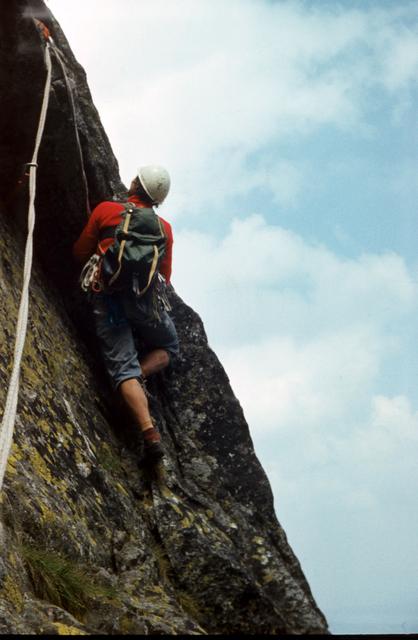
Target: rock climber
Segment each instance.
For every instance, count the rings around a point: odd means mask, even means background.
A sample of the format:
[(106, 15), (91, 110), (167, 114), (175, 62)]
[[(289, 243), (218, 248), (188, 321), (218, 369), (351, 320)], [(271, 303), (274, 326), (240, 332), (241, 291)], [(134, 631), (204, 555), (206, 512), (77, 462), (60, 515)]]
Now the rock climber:
[[(160, 434), (151, 417), (144, 383), (149, 376), (167, 367), (178, 354), (179, 346), (176, 328), (163, 303), (159, 300), (157, 314), (155, 314), (155, 295), (150, 291), (138, 298), (132, 286), (120, 291), (110, 293), (96, 288), (97, 292), (91, 291), (88, 297), (92, 307), (96, 330), (106, 368), (114, 389), (118, 391), (142, 433), (146, 460), (152, 463), (159, 461), (164, 455)], [(105, 200), (95, 208), (79, 238), (74, 244), (73, 253), (76, 260), (84, 265), (94, 255), (103, 255), (115, 241), (114, 232), (121, 222), (125, 204)], [(170, 177), (165, 168), (157, 165), (149, 165), (139, 168), (129, 188), (127, 200), (140, 209), (157, 207), (165, 200), (170, 188)], [(158, 268), (159, 273), (158, 286), (169, 284), (171, 276), (173, 235), (171, 225), (161, 217), (157, 216), (162, 226), (165, 239), (165, 250)], [(135, 344), (133, 330), (138, 335), (146, 350), (144, 355), (139, 357)]]

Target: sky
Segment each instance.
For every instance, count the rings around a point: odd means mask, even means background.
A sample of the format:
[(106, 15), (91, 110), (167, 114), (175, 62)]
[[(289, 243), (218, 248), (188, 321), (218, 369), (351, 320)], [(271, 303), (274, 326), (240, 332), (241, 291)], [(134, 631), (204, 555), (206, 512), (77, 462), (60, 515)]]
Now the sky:
[(172, 190), (159, 212), (172, 223), (175, 238), (173, 284), (179, 294), (203, 319), (210, 344), (222, 362), (245, 413), (257, 454), (271, 481), (277, 515), (333, 633), (418, 633), (418, 512), (417, 508), (418, 468), (418, 266), (416, 244), (418, 181), (418, 131), (416, 126), (418, 86), (418, 5), (410, 0), (175, 0), (49, 0), (47, 4), (61, 25), (87, 75), (90, 89), (120, 166), (123, 181), (128, 185), (139, 166), (153, 162), (167, 166), (172, 178)]

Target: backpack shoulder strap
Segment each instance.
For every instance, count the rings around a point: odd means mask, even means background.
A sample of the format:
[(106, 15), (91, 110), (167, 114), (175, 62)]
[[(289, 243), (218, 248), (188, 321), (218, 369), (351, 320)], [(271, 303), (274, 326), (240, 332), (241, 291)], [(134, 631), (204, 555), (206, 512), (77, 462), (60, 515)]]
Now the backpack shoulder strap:
[[(109, 285), (112, 285), (114, 281), (118, 278), (122, 267), (122, 258), (126, 243), (126, 239), (123, 238), (120, 245), (118, 256), (118, 262), (119, 266), (116, 272), (109, 281)], [(123, 234), (127, 234), (131, 218), (134, 209), (134, 205), (130, 208), (126, 208), (126, 212), (127, 214), (124, 221), (123, 226)]]
[[(101, 242), (102, 240), (115, 237), (115, 232), (118, 225), (117, 224), (107, 226), (100, 229), (99, 234), (99, 241)], [(125, 202), (121, 202), (119, 203), (124, 207), (124, 211), (120, 212), (124, 216), (129, 211), (132, 213), (137, 207), (133, 203)]]
[(161, 235), (167, 242), (167, 235), (164, 226), (161, 221), (161, 220), (157, 213), (156, 215), (161, 233)]

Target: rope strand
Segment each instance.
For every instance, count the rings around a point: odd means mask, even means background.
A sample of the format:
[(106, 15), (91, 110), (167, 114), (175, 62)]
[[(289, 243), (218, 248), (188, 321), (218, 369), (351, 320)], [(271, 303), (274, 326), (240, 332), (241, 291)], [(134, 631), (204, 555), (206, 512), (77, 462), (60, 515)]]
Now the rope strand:
[(52, 45), (52, 49), (60, 65), (63, 75), (71, 107), (76, 142), (79, 155), (81, 173), (81, 177), (83, 184), (85, 193), (87, 217), (89, 217), (91, 213), (89, 198), (89, 192), (87, 179), (85, 171), (84, 161), (80, 138), (78, 131), (75, 106), (73, 94), (63, 58), (60, 52), (55, 45)]
[(37, 158), (39, 149), (42, 139), (48, 107), (51, 83), (52, 67), (48, 41), (45, 47), (44, 58), (47, 72), (39, 123), (35, 141), (35, 145), (31, 163), (28, 163), (29, 169), (29, 194), (28, 225), (23, 274), (23, 283), (17, 323), (14, 356), (14, 363), (9, 385), (4, 412), (0, 429), (0, 492), (2, 487), (8, 459), (12, 445), (17, 406), (19, 387), (19, 380), (21, 361), (25, 342), (27, 326), (29, 305), (29, 286), (32, 266), (33, 244), (33, 233), (35, 222), (35, 209)]

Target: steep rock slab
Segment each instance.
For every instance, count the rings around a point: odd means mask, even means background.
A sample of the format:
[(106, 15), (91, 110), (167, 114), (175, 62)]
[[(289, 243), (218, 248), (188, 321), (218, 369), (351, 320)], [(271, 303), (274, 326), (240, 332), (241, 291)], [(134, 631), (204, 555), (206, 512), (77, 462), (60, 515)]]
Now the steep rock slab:
[[(73, 56), (64, 35), (42, 1), (11, 0), (2, 19), (0, 80), (14, 84), (12, 94), (4, 103), (0, 157), (2, 191), (0, 297), (5, 314), (0, 359), (1, 405), (10, 372), (22, 259), (20, 230), (26, 187), (10, 198), (24, 163), (30, 158), (44, 79), (41, 42), (32, 20), (33, 14), (47, 24), (66, 64), (67, 83), (55, 59), (50, 111), (40, 157), (37, 211), (36, 265), (31, 290), (30, 324), (22, 369), (22, 380), (15, 439), (2, 501), (2, 549), (0, 559), (0, 631), (4, 633), (61, 633), (67, 631), (117, 633), (327, 633), (326, 621), (316, 605), (300, 567), (275, 516), (269, 483), (256, 457), (245, 419), (224, 371), (208, 344), (201, 320), (173, 291), (169, 292), (183, 352), (172, 373), (158, 376), (150, 383), (152, 411), (161, 428), (167, 458), (158, 475), (149, 475), (139, 463), (142, 445), (136, 430), (114, 405), (91, 346), (80, 299), (69, 292), (77, 276), (71, 261), (71, 246), (86, 220), (85, 194), (80, 176), (80, 153), (74, 137), (76, 123), (89, 190), (90, 205), (123, 192), (116, 161), (91, 100), (84, 73)], [(39, 591), (46, 560), (38, 571), (28, 548), (55, 558), (55, 554), (85, 568), (95, 588), (84, 588), (82, 605)], [(74, 101), (75, 118), (68, 92), (69, 81)], [(87, 348), (80, 340), (80, 334), (87, 339)]]
[[(152, 487), (144, 472), (137, 468), (138, 455), (124, 447), (109, 424), (109, 416), (103, 401), (103, 392), (86, 362), (86, 353), (60, 304), (60, 298), (36, 268), (33, 274), (31, 300), (31, 317), (22, 367), (21, 388), (14, 443), (8, 465), (2, 497), (2, 515), (0, 563), (0, 633), (57, 633), (61, 625), (83, 629), (87, 633), (202, 633), (201, 627), (183, 608), (181, 594), (177, 593), (167, 575), (166, 553), (155, 533), (155, 521)], [(0, 303), (5, 314), (0, 329), (2, 348), (0, 359), (0, 402), (3, 407), (13, 352), (14, 319), (17, 313), (20, 266), (23, 255), (0, 216), (1, 257), (0, 262)], [(57, 552), (75, 568), (83, 565), (102, 589), (87, 598), (86, 607), (79, 609), (69, 598), (67, 611), (65, 606), (54, 606), (39, 599), (39, 579), (54, 559)], [(27, 546), (34, 552), (46, 554), (33, 581), (27, 563)], [(53, 573), (52, 581), (60, 577)]]

